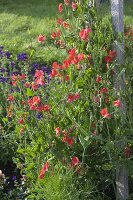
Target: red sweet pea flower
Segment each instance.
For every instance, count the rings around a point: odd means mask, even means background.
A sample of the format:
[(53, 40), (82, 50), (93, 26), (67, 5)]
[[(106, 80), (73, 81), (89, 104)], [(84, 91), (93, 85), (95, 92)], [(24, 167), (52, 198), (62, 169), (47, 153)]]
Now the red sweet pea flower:
[(60, 127), (58, 127), (54, 130), (56, 131), (56, 136), (61, 136), (59, 135), (63, 132), (62, 131)]
[(41, 70), (36, 70), (35, 75), (35, 77), (39, 77), (39, 78), (44, 76), (44, 72)]
[(57, 36), (60, 38), (62, 34), (60, 28), (57, 32)]
[(96, 79), (96, 82), (99, 83), (102, 81), (102, 78), (99, 74)]
[(66, 6), (67, 5), (68, 6), (70, 4), (70, 0), (64, 0)]
[(107, 108), (105, 108), (101, 110), (100, 113), (103, 117), (104, 118), (111, 118), (111, 113), (110, 115)]
[(49, 162), (46, 162), (46, 163), (41, 170), (38, 178), (41, 179), (43, 179), (45, 176), (47, 170), (48, 172), (49, 166)]
[(64, 19), (61, 18), (57, 19), (56, 23), (59, 25), (62, 25), (63, 24), (63, 20)]
[(66, 75), (65, 78), (66, 81), (69, 81), (70, 79), (69, 75)]
[(42, 111), (48, 112), (49, 110), (50, 112), (51, 106), (50, 105), (44, 105)]
[(80, 94), (78, 93), (76, 93), (75, 96), (75, 100), (78, 100), (80, 98)]
[(64, 29), (65, 28), (69, 28), (70, 27), (69, 23), (68, 23), (64, 21), (63, 24)]
[(63, 11), (63, 4), (61, 2), (58, 7), (58, 10), (61, 14)]
[(68, 136), (67, 133), (64, 133), (64, 137), (63, 137), (62, 141), (66, 143), (70, 146), (72, 146), (74, 142), (74, 139)]
[(53, 69), (50, 75), (51, 79), (52, 78), (56, 76), (58, 76), (59, 73), (58, 72), (56, 69)]
[(80, 94), (78, 93), (74, 94), (69, 94), (67, 100), (67, 102), (71, 103), (69, 102), (74, 102), (74, 101), (79, 99), (80, 98)]
[(78, 60), (81, 61), (85, 59), (85, 55), (83, 53), (79, 53), (81, 54), (78, 54)]
[(13, 102), (15, 99), (13, 95), (8, 95), (8, 100), (11, 102)]
[(32, 88), (33, 90), (37, 90), (39, 86), (37, 85), (39, 84), (33, 83), (32, 84)]
[(100, 90), (100, 94), (105, 93), (107, 94), (108, 93), (108, 89), (107, 88), (103, 88)]
[(41, 78), (37, 77), (35, 80), (35, 84), (40, 85), (44, 85), (45, 84), (44, 77), (39, 77)]
[(23, 85), (27, 88), (30, 88), (31, 87), (31, 83), (27, 82)]
[(116, 58), (117, 54), (116, 51), (110, 50), (109, 52), (109, 56), (113, 58), (113, 59)]
[(68, 145), (71, 146), (74, 144), (74, 139), (69, 137), (68, 136), (67, 141)]
[(57, 35), (57, 33), (56, 32), (52, 32), (51, 37), (52, 39), (56, 39)]
[(110, 50), (108, 56), (105, 57), (105, 61), (108, 63), (114, 62), (112, 61), (116, 58), (117, 54), (116, 51), (114, 51)]
[(20, 80), (24, 80), (28, 77), (24, 74), (20, 75), (19, 76)]
[(20, 118), (19, 120), (19, 124), (24, 124), (25, 122), (23, 118)]
[(113, 105), (116, 107), (122, 107), (122, 103), (121, 100), (117, 100), (113, 102)]
[(64, 60), (63, 64), (63, 68), (68, 69), (70, 67), (71, 61), (69, 60)]
[(77, 3), (73, 2), (72, 3), (72, 8), (74, 12), (76, 10), (78, 6)]
[(41, 101), (39, 96), (34, 96), (33, 98), (28, 100), (29, 105), (32, 106), (38, 105)]
[(78, 156), (77, 158), (76, 156), (72, 158), (72, 160), (71, 164), (73, 167), (77, 166), (80, 162), (78, 158)]
[(38, 40), (39, 43), (44, 42), (46, 40), (46, 36), (44, 35), (39, 35)]
[(74, 48), (69, 51), (69, 56), (70, 58), (74, 58), (76, 55), (76, 49)]
[(85, 28), (87, 29), (82, 29), (79, 33), (79, 35), (81, 39), (82, 40), (86, 40), (87, 42), (89, 38), (89, 34), (93, 31), (92, 30), (91, 28)]
[(131, 156), (132, 152), (131, 148), (129, 147), (125, 147), (124, 152), (126, 158), (129, 158)]

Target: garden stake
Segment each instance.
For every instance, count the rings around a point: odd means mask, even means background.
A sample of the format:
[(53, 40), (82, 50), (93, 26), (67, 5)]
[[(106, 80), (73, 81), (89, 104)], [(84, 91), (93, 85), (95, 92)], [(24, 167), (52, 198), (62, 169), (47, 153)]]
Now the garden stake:
[[(111, 0), (111, 11), (113, 24), (117, 40), (115, 46), (115, 47), (117, 54), (117, 64), (115, 67), (114, 84), (114, 88), (118, 96), (120, 95), (121, 91), (123, 91), (125, 87), (125, 73), (123, 73), (119, 78), (119, 66), (123, 65), (124, 63), (124, 41), (123, 37), (124, 33), (124, 23), (123, 4), (123, 0)], [(123, 165), (117, 167), (116, 172), (116, 182), (117, 198), (115, 198), (121, 200), (125, 200), (127, 199), (129, 195), (128, 186), (128, 173), (126, 168), (124, 164), (121, 164)], [(124, 106), (121, 108), (122, 117), (124, 121), (124, 117), (126, 109), (126, 105), (122, 105)], [(117, 148), (121, 147), (124, 148), (126, 144), (124, 143), (126, 142), (121, 142), (117, 143)]]

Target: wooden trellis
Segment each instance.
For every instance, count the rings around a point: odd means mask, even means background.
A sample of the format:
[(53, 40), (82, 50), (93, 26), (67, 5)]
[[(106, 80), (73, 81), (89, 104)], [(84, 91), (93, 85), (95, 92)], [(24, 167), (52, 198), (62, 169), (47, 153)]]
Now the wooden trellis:
[[(124, 21), (124, 12), (123, 14), (124, 1), (122, 0), (110, 0), (111, 6), (111, 12), (114, 29), (116, 36), (116, 40), (114, 46), (115, 49), (117, 53), (117, 63), (115, 67), (114, 86), (114, 88), (117, 95), (118, 93), (119, 98), (121, 98), (119, 95), (121, 90), (124, 90), (125, 84), (125, 76), (124, 72), (119, 78), (119, 66), (124, 64)], [(128, 174), (126, 168), (124, 165), (117, 167), (116, 172), (116, 185), (117, 195), (116, 199), (119, 200), (124, 200), (128, 199), (129, 194), (128, 187)], [(100, 0), (89, 0), (89, 2), (91, 1), (93, 4), (94, 6), (94, 2), (95, 2), (97, 9), (99, 6), (101, 1)], [(125, 145), (127, 145), (123, 142), (117, 144), (117, 148), (120, 146), (124, 148)], [(123, 114), (124, 115), (126, 111), (126, 106), (125, 104), (121, 110), (121, 111)]]
[[(111, 10), (112, 20), (116, 36), (115, 48), (117, 52), (117, 64), (115, 67), (114, 87), (115, 90), (118, 95), (120, 94), (120, 91), (124, 90), (125, 84), (125, 76), (124, 72), (119, 78), (119, 66), (123, 64), (124, 64), (124, 36), (123, 38), (124, 32), (124, 16), (123, 9), (124, 5), (123, 4), (123, 0), (110, 0), (111, 2)], [(129, 195), (128, 186), (128, 174), (126, 168), (124, 165), (124, 164), (116, 168), (116, 180), (117, 198), (119, 200), (125, 200), (127, 199)], [(124, 105), (121, 111), (123, 115), (125, 114), (126, 110), (126, 105)], [(126, 144), (123, 142), (119, 143), (118, 142), (118, 147), (122, 145), (123, 149)], [(121, 98), (120, 96), (119, 98)]]

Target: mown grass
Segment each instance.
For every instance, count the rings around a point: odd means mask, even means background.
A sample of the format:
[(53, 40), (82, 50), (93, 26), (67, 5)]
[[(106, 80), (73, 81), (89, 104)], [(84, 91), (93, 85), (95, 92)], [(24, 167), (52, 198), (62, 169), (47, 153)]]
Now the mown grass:
[[(129, 26), (133, 27), (133, 1), (131, 0), (124, 0), (124, 20), (125, 26)], [(107, 17), (110, 15), (110, 4), (109, 2), (111, 1), (107, 0), (105, 2), (100, 5), (99, 14), (100, 14), (104, 17), (106, 18)]]
[(45, 61), (46, 62), (51, 62), (55, 59), (61, 59), (64, 53), (57, 50), (54, 46), (49, 44), (49, 46), (42, 46), (38, 44), (37, 39), (38, 35), (41, 34), (46, 34), (47, 38), (47, 40), (50, 40), (51, 31), (55, 29), (55, 22), (58, 14), (57, 9), (59, 1), (57, 0), (22, 0), (24, 1), (18, 0), (0, 0), (0, 45), (4, 45), (7, 49), (16, 53), (25, 52), (30, 53), (33, 49), (35, 50), (34, 55), (35, 53), (34, 58), (40, 59)]
[[(55, 27), (55, 21), (58, 15), (57, 7), (60, 0), (22, 0), (24, 1), (18, 0), (0, 0), (0, 44), (6, 47), (10, 51), (15, 53), (26, 52), (29, 54), (33, 50), (35, 50), (33, 57), (35, 59), (42, 60), (48, 63), (54, 62), (52, 60), (62, 60), (65, 56), (65, 52), (57, 49), (49, 42), (47, 46), (42, 46), (38, 44), (37, 40), (38, 34), (46, 34), (48, 41), (50, 41), (50, 36), (52, 31)], [(133, 26), (133, 4), (131, 0), (125, 0), (125, 22), (127, 26)], [(100, 10), (102, 10), (102, 16), (106, 18), (110, 12), (109, 2), (104, 2), (101, 6)]]

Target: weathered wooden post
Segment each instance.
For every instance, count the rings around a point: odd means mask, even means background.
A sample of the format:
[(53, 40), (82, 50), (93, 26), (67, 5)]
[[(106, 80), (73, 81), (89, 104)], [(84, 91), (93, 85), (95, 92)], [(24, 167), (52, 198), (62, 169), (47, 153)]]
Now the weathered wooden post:
[(96, 4), (97, 9), (98, 8), (100, 4), (100, 0), (95, 0)]
[[(117, 64), (115, 67), (114, 86), (116, 93), (119, 97), (120, 98), (119, 94), (120, 96), (121, 91), (123, 91), (125, 86), (125, 74), (123, 73), (120, 77), (118, 76), (119, 72), (119, 67), (124, 64), (124, 36), (123, 38), (124, 32), (124, 21), (123, 4), (123, 0), (111, 0), (111, 9), (112, 19), (116, 36), (116, 40), (115, 47), (117, 54)], [(125, 200), (127, 199), (129, 194), (128, 187), (128, 174), (125, 166), (122, 163), (122, 165), (117, 167), (116, 172), (116, 182), (117, 198), (115, 199), (121, 200)], [(120, 142), (117, 144), (117, 148), (122, 147), (124, 148), (125, 144), (126, 146), (125, 142)], [(126, 106), (125, 104), (121, 110), (123, 117), (126, 111)], [(120, 139), (122, 139), (121, 137)]]

